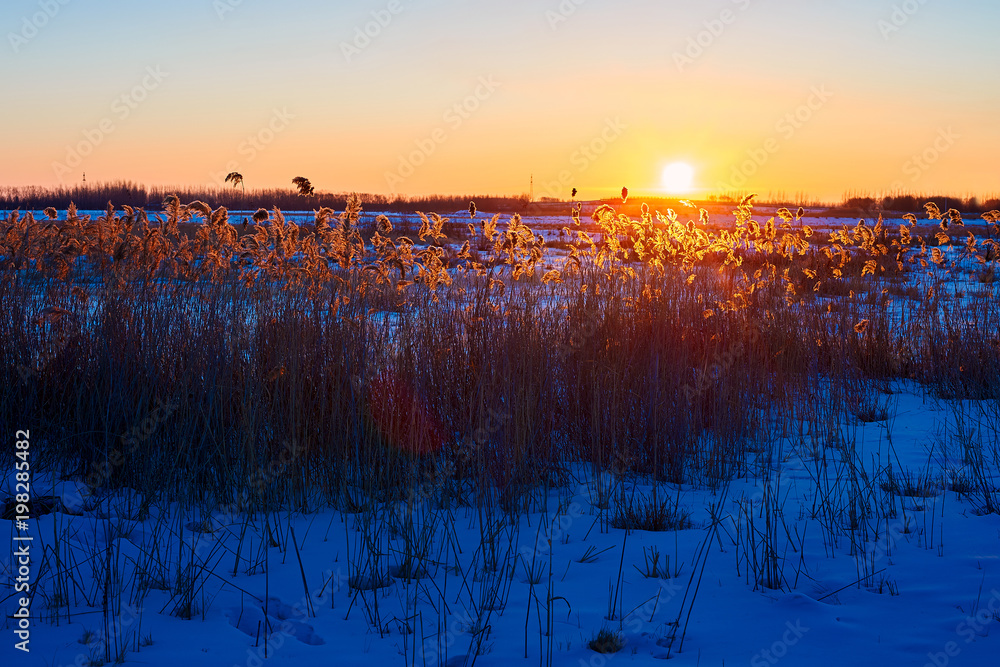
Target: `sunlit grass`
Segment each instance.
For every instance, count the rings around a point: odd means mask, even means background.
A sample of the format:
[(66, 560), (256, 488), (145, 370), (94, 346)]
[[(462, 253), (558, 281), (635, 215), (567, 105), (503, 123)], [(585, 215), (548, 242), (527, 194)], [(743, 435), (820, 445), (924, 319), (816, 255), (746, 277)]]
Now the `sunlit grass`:
[[(589, 219), (566, 218), (558, 254), (516, 214), (505, 220), (471, 211), (462, 223), (428, 213), (414, 237), (399, 233), (385, 215), (363, 228), (361, 199), (351, 196), (342, 212), (320, 207), (309, 225), (291, 223), (279, 209), (257, 211), (251, 225), (232, 225), (227, 210), (170, 196), (158, 216), (128, 207), (91, 218), (70, 208), (63, 222), (12, 213), (0, 225), (0, 254), (7, 279), (0, 288), (7, 417), (16, 409), (60, 433), (52, 452), (97, 484), (164, 490), (209, 483), (220, 495), (260, 504), (271, 494), (304, 502), (318, 488), (340, 503), (358, 478), (385, 492), (413, 482), (406, 468), (430, 456), (449, 461), (452, 493), (494, 494), (509, 510), (522, 504), (566, 460), (583, 460), (603, 469), (622, 456), (632, 470), (672, 481), (724, 479), (746, 468), (748, 450), (760, 445), (759, 414), (779, 408), (793, 415), (819, 373), (842, 383), (841, 408), (867, 421), (886, 418), (856, 381), (856, 377), (919, 379), (943, 396), (995, 396), (995, 304), (990, 298), (961, 301), (949, 296), (947, 280), (963, 257), (983, 271), (992, 271), (997, 243), (961, 234), (962, 215), (928, 205), (927, 214), (938, 226), (932, 239), (914, 234), (915, 215), (893, 229), (880, 220), (820, 233), (806, 225), (802, 210), (781, 209), (763, 225), (753, 218), (753, 197), (737, 203), (728, 222), (643, 207), (637, 219), (601, 205)], [(158, 402), (177, 401), (177, 410), (140, 439), (129, 436)], [(297, 454), (275, 475), (247, 491), (246, 476), (271, 464), (291, 442)], [(386, 409), (402, 397), (420, 404), (421, 425), (406, 406)], [(960, 327), (941, 315), (962, 311), (969, 325)], [(100, 469), (110, 452), (121, 463)], [(998, 213), (982, 216), (995, 227)]]

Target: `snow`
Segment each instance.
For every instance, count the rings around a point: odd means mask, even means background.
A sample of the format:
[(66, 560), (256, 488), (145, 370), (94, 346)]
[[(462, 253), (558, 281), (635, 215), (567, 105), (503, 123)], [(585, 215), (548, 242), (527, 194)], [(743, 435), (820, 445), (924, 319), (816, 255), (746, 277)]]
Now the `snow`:
[[(425, 499), (410, 516), (415, 531), (427, 526), (433, 535), (426, 571), (414, 579), (396, 578), (384, 589), (357, 591), (350, 587), (349, 555), (364, 534), (382, 542), (382, 565), (399, 564), (407, 509), (402, 502), (379, 515), (373, 528), (359, 517), (330, 509), (270, 517), (283, 545), (261, 550), (262, 523), (235, 512), (154, 507), (143, 517), (133, 491), (80, 502), (80, 486), (38, 475), (34, 488), (68, 499), (74, 514), (58, 512), (31, 519), (30, 532), (52, 561), (57, 545), (65, 566), (78, 566), (70, 616), (63, 609), (57, 623), (41, 592), (35, 597), (30, 657), (13, 649), (11, 558), (4, 560), (5, 641), (0, 649), (1, 664), (84, 665), (102, 639), (101, 584), (88, 581), (89, 566), (114, 546), (125, 589), (143, 555), (158, 547), (172, 576), (195, 555), (204, 565), (194, 618), (186, 621), (170, 615), (178, 600), (154, 584), (140, 606), (122, 596), (119, 633), (129, 640), (128, 662), (151, 665), (258, 665), (264, 660), (264, 635), (268, 633), (267, 664), (429, 664), (463, 665), (481, 636), (485, 650), (476, 665), (535, 664), (551, 647), (553, 664), (657, 664), (669, 654), (677, 665), (767, 664), (836, 665), (932, 664), (995, 665), (997, 620), (987, 612), (1000, 611), (1000, 515), (978, 516), (967, 499), (940, 487), (932, 497), (902, 499), (906, 510), (855, 559), (846, 533), (832, 544), (811, 510), (818, 500), (816, 478), (825, 472), (811, 451), (788, 438), (782, 459), (773, 462), (771, 488), (778, 491), (793, 538), (778, 543), (804, 552), (783, 554), (786, 591), (762, 588), (737, 567), (736, 500), (762, 497), (766, 484), (754, 479), (734, 480), (727, 493), (684, 485), (663, 487), (692, 512), (693, 528), (659, 533), (611, 529), (599, 517), (596, 487), (620, 484), (649, 492), (649, 482), (604, 474), (592, 480), (583, 466), (573, 468), (569, 486), (551, 490), (547, 511), (535, 510), (506, 525), (493, 515), (502, 573), (486, 568), (478, 512), (469, 508), (436, 509)], [(962, 468), (962, 458), (937, 446), (952, 417), (949, 405), (925, 399), (918, 387), (899, 385), (894, 419), (888, 422), (844, 424), (871, 479), (891, 460), (902, 470)], [(670, 638), (704, 541), (712, 536), (682, 649)], [(682, 563), (680, 576), (667, 580), (643, 577), (645, 550), (653, 547), (670, 557), (671, 569)], [(604, 656), (587, 649), (587, 643), (602, 627), (619, 628), (627, 644), (620, 653)], [(826, 449), (825, 475), (835, 473), (842, 450)], [(709, 508), (720, 503), (723, 520), (714, 533)], [(879, 574), (859, 584), (862, 560)], [(233, 575), (238, 541), (245, 527), (248, 535)], [(608, 621), (609, 598), (617, 598), (616, 618)], [(94, 633), (90, 647), (80, 642), (88, 629)], [(148, 636), (153, 643), (135, 650), (133, 645)], [(286, 542), (294, 531), (298, 550)], [(544, 601), (553, 598), (550, 620)], [(369, 620), (379, 618), (381, 635)], [(551, 644), (543, 631), (551, 623)]]
[[(663, 533), (610, 528), (598, 491), (652, 493), (650, 480), (602, 473), (595, 478), (587, 466), (570, 463), (567, 485), (551, 489), (544, 505), (511, 519), (461, 506), (440, 507), (427, 498), (381, 506), (371, 518), (320, 506), (307, 513), (277, 512), (266, 518), (224, 508), (171, 505), (143, 507), (140, 493), (127, 489), (96, 497), (82, 481), (36, 471), (32, 495), (53, 498), (57, 511), (28, 520), (33, 542), (32, 582), (42, 579), (32, 603), (31, 654), (14, 649), (16, 560), (10, 550), (0, 555), (0, 609), (3, 613), (0, 665), (83, 665), (104, 654), (103, 586), (121, 591), (111, 625), (112, 645), (125, 645), (128, 664), (208, 666), (229, 665), (534, 665), (550, 659), (554, 665), (659, 664), (669, 657), (674, 665), (997, 665), (1000, 606), (1000, 515), (980, 513), (972, 499), (936, 483), (929, 498), (886, 496), (899, 510), (887, 522), (873, 519), (865, 541), (855, 544), (845, 530), (825, 530), (824, 503), (843, 499), (850, 489), (844, 472), (853, 464), (876, 487), (890, 464), (895, 471), (928, 472), (935, 481), (952, 472), (972, 473), (959, 446), (957, 415), (965, 415), (978, 443), (996, 442), (996, 406), (986, 402), (943, 402), (930, 397), (915, 383), (891, 383), (890, 418), (883, 422), (841, 424), (837, 432), (854, 448), (831, 445), (816, 450), (795, 435), (772, 434), (778, 456), (754, 467), (769, 470), (769, 476), (733, 480), (727, 489), (667, 484), (658, 488), (691, 513), (692, 527)], [(779, 538), (783, 588), (762, 587), (749, 575), (740, 530), (740, 504), (762, 513), (762, 499), (776, 493), (787, 528)], [(598, 655), (586, 645), (603, 627), (620, 631), (626, 646), (616, 654)], [(642, 574), (654, 547), (679, 575), (668, 580)], [(414, 572), (404, 560), (416, 534), (428, 536), (425, 566)], [(185, 577), (193, 577), (195, 611), (190, 621), (178, 617)], [(15, 496), (15, 480), (11, 470), (0, 485), (0, 504)], [(377, 570), (364, 567), (364, 547), (374, 544), (378, 550)], [(807, 224), (835, 229), (857, 220), (809, 220)], [(109, 585), (102, 577), (109, 556), (116, 576)], [(69, 598), (69, 609), (50, 604), (57, 592)], [(547, 219), (549, 239), (560, 226)], [(997, 485), (993, 469), (986, 483)]]

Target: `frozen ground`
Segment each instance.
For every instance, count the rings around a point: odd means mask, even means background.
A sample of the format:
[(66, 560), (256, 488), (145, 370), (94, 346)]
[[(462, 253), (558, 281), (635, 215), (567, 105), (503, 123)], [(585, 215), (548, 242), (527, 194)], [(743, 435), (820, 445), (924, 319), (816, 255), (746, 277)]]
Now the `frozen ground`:
[[(691, 513), (691, 528), (661, 532), (619, 530), (608, 525), (619, 498), (652, 493), (645, 480), (603, 474), (595, 478), (582, 466), (568, 466), (564, 485), (551, 488), (546, 505), (512, 520), (463, 506), (440, 507), (430, 486), (413, 501), (388, 504), (369, 513), (347, 514), (329, 509), (251, 517), (219, 507), (152, 507), (144, 517), (133, 494), (123, 491), (110, 498), (89, 497), (84, 485), (36, 473), (33, 496), (58, 496), (57, 511), (28, 521), (34, 546), (31, 654), (14, 650), (15, 572), (9, 552), (3, 558), (3, 665), (100, 665), (106, 639), (134, 665), (469, 664), (496, 664), (604, 665), (613, 663), (699, 665), (994, 665), (1000, 650), (1000, 516), (982, 512), (950, 482), (967, 473), (962, 446), (996, 439), (984, 415), (996, 407), (971, 403), (960, 406), (928, 400), (915, 385), (894, 385), (884, 399), (892, 414), (883, 422), (842, 424), (842, 441), (814, 448), (810, 434), (775, 434), (774, 460), (760, 463), (770, 479), (739, 479), (724, 490), (662, 484), (658, 489)], [(904, 496), (875, 489), (894, 516), (868, 526), (868, 541), (854, 544), (833, 515), (850, 493), (851, 461), (873, 489), (886, 479), (886, 467), (930, 475), (929, 496)], [(776, 537), (778, 586), (761, 586), (746, 562), (766, 555), (748, 547), (748, 526), (764, 534), (769, 502), (783, 522)], [(586, 646), (603, 627), (618, 631), (626, 643), (617, 654), (600, 655)], [(642, 574), (655, 548), (663, 579)], [(408, 580), (405, 555), (417, 551), (424, 555)], [(101, 610), (106, 589), (118, 606), (107, 620)], [(369, 591), (363, 581), (388, 574), (381, 588)], [(192, 620), (182, 620), (185, 602), (192, 604)], [(57, 594), (70, 602), (55, 614)], [(11, 474), (3, 496), (14, 492)]]

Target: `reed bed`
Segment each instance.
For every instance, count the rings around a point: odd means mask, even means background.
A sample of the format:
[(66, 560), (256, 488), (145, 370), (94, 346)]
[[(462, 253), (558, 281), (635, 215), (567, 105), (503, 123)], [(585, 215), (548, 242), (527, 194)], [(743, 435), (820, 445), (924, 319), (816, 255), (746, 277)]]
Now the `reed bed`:
[[(0, 286), (1, 409), (6, 423), (27, 419), (52, 435), (45, 451), (67, 471), (82, 474), (96, 486), (126, 486), (166, 495), (215, 494), (217, 501), (261, 503), (274, 496), (304, 504), (318, 488), (336, 503), (360, 480), (383, 493), (444, 460), (458, 484), (516, 507), (570, 461), (588, 461), (596, 470), (620, 466), (674, 482), (727, 479), (746, 472), (748, 456), (777, 424), (790, 424), (827, 381), (841, 384), (843, 408), (858, 414), (865, 382), (911, 377), (942, 397), (997, 398), (998, 315), (993, 298), (957, 299), (947, 283), (960, 272), (953, 253), (942, 252), (963, 220), (957, 211), (927, 210), (941, 224), (934, 240), (864, 221), (821, 238), (788, 209), (763, 226), (752, 220), (752, 198), (738, 204), (730, 228), (707, 232), (708, 214), (684, 222), (673, 210), (632, 219), (601, 206), (590, 221), (568, 220), (569, 254), (556, 258), (515, 213), (506, 223), (472, 214), (463, 247), (450, 246), (444, 217), (427, 215), (416, 239), (394, 235), (388, 218), (378, 217), (375, 229), (360, 229), (361, 200), (353, 196), (342, 213), (320, 208), (309, 231), (286, 221), (280, 210), (259, 210), (249, 231), (231, 224), (226, 209), (169, 197), (159, 217), (128, 207), (91, 219), (71, 209), (59, 224), (14, 212), (0, 226), (0, 254), (6, 279)], [(883, 285), (927, 273), (935, 280), (920, 299), (893, 298)], [(992, 266), (997, 244), (968, 236), (960, 247), (974, 263)], [(249, 489), (246, 482), (281, 459), (282, 472)], [(824, 296), (846, 284), (859, 289), (837, 299)], [(178, 230), (199, 221), (194, 236)]]
[[(994, 471), (1000, 467), (998, 388), (1000, 314), (991, 289), (975, 277), (993, 269), (998, 244), (964, 232), (961, 213), (927, 204), (925, 221), (912, 216), (892, 230), (880, 219), (821, 234), (788, 208), (762, 226), (753, 219), (753, 197), (738, 202), (728, 222), (641, 207), (636, 218), (601, 205), (590, 219), (567, 217), (558, 251), (514, 216), (482, 216), (472, 204), (466, 222), (420, 213), (421, 227), (411, 239), (383, 216), (363, 227), (361, 198), (351, 195), (340, 212), (320, 207), (308, 227), (290, 223), (279, 209), (257, 211), (251, 224), (232, 224), (227, 210), (169, 196), (160, 216), (127, 206), (93, 217), (47, 208), (44, 220), (13, 212), (0, 228), (0, 422), (33, 425), (40, 466), (85, 483), (92, 498), (129, 498), (128, 517), (155, 518), (140, 551), (124, 561), (113, 538), (129, 527), (109, 517), (103, 528), (108, 547), (95, 546), (84, 570), (57, 536), (41, 577), (56, 622), (80, 599), (98, 604), (93, 582), (104, 582), (103, 607), (109, 620), (158, 589), (169, 591), (168, 613), (190, 619), (211, 605), (205, 582), (218, 571), (270, 574), (269, 548), (302, 562), (291, 518), (331, 505), (345, 516), (347, 615), (358, 612), (380, 637), (401, 626), (408, 665), (432, 655), (447, 663), (448, 613), (423, 602), (446, 597), (426, 583), (443, 571), (458, 575), (473, 658), (488, 650), (491, 618), (505, 610), (513, 578), (529, 587), (524, 644), (532, 617), (538, 621), (538, 655), (552, 662), (552, 623), (560, 598), (551, 558), (554, 534), (535, 536), (542, 548), (518, 550), (525, 515), (570, 516), (572, 482), (587, 482), (599, 531), (679, 531), (693, 527), (678, 488), (707, 488), (714, 496), (706, 536), (692, 559), (644, 548), (643, 579), (689, 578), (665, 645), (680, 651), (713, 541), (731, 539), (737, 575), (755, 588), (793, 590), (806, 572), (803, 535), (786, 514), (778, 465), (794, 446), (814, 484), (811, 503), (799, 513), (819, 525), (828, 557), (845, 547), (857, 561), (857, 584), (898, 594), (870, 546), (899, 525), (910, 531), (914, 503), (934, 504), (944, 489), (970, 499), (977, 513), (998, 512)], [(961, 471), (902, 470), (890, 460), (868, 470), (851, 432), (861, 423), (885, 423), (890, 450), (894, 386), (902, 381), (923, 389), (928, 400), (955, 405), (940, 457), (966, 465)], [(622, 649), (624, 542), (605, 622), (589, 646), (600, 653)], [(239, 537), (205, 551), (173, 537), (208, 532), (222, 507)], [(463, 555), (451, 539), (459, 506), (477, 515), (481, 543)], [(106, 620), (104, 662), (141, 648), (139, 632), (124, 637)], [(754, 479), (765, 489), (755, 496), (728, 497), (731, 483)], [(437, 648), (419, 647), (407, 634), (426, 621)], [(385, 596), (398, 580), (401, 614), (388, 615)], [(301, 571), (306, 601), (334, 589), (328, 576), (316, 594)], [(588, 549), (576, 563), (595, 563), (608, 549)], [(932, 525), (921, 533), (928, 549), (941, 532)], [(994, 235), (1000, 212), (982, 215)], [(917, 223), (934, 225), (932, 236), (916, 234)]]

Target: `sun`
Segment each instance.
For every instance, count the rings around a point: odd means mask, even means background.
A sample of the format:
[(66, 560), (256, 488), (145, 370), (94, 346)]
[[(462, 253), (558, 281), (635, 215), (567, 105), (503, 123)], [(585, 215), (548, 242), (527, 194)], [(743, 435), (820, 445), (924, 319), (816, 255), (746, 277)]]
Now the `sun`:
[(662, 173), (662, 177), (661, 181), (663, 189), (668, 193), (673, 194), (687, 194), (692, 190), (694, 177), (694, 170), (689, 164), (682, 162), (675, 162), (665, 167)]

